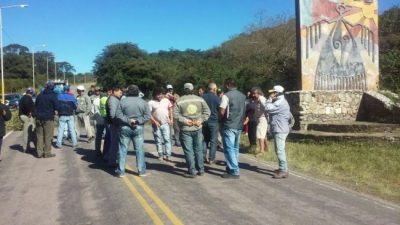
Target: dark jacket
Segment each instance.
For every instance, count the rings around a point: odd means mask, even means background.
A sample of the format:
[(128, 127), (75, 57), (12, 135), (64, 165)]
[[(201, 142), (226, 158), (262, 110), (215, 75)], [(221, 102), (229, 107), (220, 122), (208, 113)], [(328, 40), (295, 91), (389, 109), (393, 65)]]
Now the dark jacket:
[(38, 95), (35, 103), (36, 111), (36, 119), (40, 121), (54, 120), (55, 111), (59, 108), (58, 103), (57, 94), (53, 92), (53, 90), (46, 89)]
[(144, 123), (150, 119), (150, 114), (149, 110), (148, 103), (141, 98), (136, 96), (129, 96), (127, 97), (126, 97), (121, 100), (119, 105), (116, 110), (116, 118), (118, 122), (124, 126), (130, 126), (130, 119), (134, 119), (137, 121), (137, 125), (144, 125)]
[(35, 105), (32, 99), (32, 96), (26, 95), (25, 95), (20, 99), (19, 104), (19, 116), (24, 115), (28, 116), (31, 114), (33, 117), (34, 115), (35, 109)]
[(117, 109), (119, 106), (120, 99), (114, 96), (109, 96), (106, 103), (106, 122), (110, 124), (114, 124), (117, 125), (116, 115)]
[(242, 130), (245, 114), (246, 105), (245, 100), (246, 102), (246, 96), (235, 88), (234, 88), (224, 94), (229, 98), (229, 103), (225, 113), (224, 122), (224, 127), (230, 129), (235, 129)]
[(57, 110), (59, 115), (62, 116), (69, 116), (73, 115), (77, 107), (77, 101), (73, 94), (68, 93), (65, 93), (58, 95), (58, 104), (59, 102), (58, 110)]
[[(0, 104), (0, 137), (2, 137), (4, 136), (6, 131), (5, 126), (5, 121), (7, 121), (11, 119), (11, 113), (7, 106), (1, 103)], [(5, 116), (4, 114), (5, 111)]]
[(208, 92), (202, 96), (203, 98), (206, 102), (210, 109), (211, 114), (208, 120), (208, 122), (212, 122), (217, 123), (218, 121), (218, 112), (220, 104), (220, 98), (215, 94), (211, 92)]

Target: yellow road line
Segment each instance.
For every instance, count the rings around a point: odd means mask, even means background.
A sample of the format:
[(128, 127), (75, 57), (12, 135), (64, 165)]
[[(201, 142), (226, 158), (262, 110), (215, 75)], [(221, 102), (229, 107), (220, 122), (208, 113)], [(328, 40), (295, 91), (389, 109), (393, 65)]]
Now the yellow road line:
[[(159, 207), (165, 214), (170, 220), (174, 225), (183, 225), (183, 223), (172, 211), (153, 191), (150, 188), (140, 177), (136, 176), (134, 176), (134, 178), (136, 181), (143, 189), (148, 195)], [(134, 170), (126, 164), (126, 168), (132, 171)]]
[(159, 217), (143, 197), (138, 191), (132, 183), (127, 177), (123, 177), (123, 180), (135, 197), (139, 202), (153, 221), (155, 225), (162, 225), (164, 224)]

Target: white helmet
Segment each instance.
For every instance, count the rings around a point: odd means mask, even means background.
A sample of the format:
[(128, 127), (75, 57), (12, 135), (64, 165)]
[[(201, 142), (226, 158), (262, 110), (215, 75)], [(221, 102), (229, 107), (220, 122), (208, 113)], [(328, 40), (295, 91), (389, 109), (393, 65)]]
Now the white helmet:
[(85, 91), (85, 87), (82, 85), (78, 85), (77, 88), (77, 90), (84, 91)]

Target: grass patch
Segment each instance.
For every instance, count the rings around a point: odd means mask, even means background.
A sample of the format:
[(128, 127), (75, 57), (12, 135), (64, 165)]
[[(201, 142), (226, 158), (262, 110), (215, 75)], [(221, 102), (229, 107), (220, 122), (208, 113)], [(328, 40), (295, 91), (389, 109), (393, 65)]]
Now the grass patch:
[(22, 130), (22, 123), (20, 119), (19, 118), (19, 114), (18, 110), (13, 110), (11, 111), (12, 115), (12, 119), (6, 122), (6, 132), (13, 130), (17, 131), (18, 130)]
[[(400, 203), (400, 144), (380, 142), (336, 142), (330, 141), (317, 143), (312, 141), (296, 142), (288, 141), (286, 147), (288, 162), (290, 170), (294, 170), (322, 179), (334, 182), (352, 189), (356, 191), (372, 195), (387, 200)], [(269, 144), (269, 151), (264, 155), (264, 160), (276, 163), (276, 157), (272, 140)], [(243, 137), (242, 142), (243, 146), (248, 146), (248, 142), (247, 137)]]

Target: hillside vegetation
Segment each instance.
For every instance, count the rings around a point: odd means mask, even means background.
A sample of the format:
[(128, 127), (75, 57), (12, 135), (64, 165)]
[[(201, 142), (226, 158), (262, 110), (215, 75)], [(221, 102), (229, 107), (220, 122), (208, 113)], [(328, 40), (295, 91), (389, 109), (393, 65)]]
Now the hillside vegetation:
[[(137, 83), (144, 92), (149, 92), (156, 86), (163, 86), (170, 82), (178, 89), (186, 82), (193, 82), (197, 87), (206, 86), (210, 80), (220, 84), (228, 77), (235, 78), (240, 89), (245, 91), (254, 86), (259, 86), (264, 90), (278, 83), (285, 86), (287, 90), (298, 90), (298, 74), (296, 58), (296, 27), (295, 20), (283, 17), (271, 18), (260, 16), (255, 23), (248, 25), (244, 32), (234, 36), (219, 46), (205, 51), (190, 49), (183, 51), (172, 49), (155, 53), (148, 53), (136, 44), (132, 43), (116, 43), (106, 46), (94, 61), (95, 65), (92, 72), (97, 76), (99, 85), (104, 86), (125, 86), (132, 83)], [(380, 51), (381, 89), (386, 89), (400, 94), (400, 9), (397, 5), (380, 15)], [(7, 86), (6, 87), (7, 92), (19, 90), (28, 86), (32, 83), (32, 64), (31, 53), (27, 47), (17, 44), (12, 44), (4, 47), (4, 67)], [(46, 79), (47, 67), (47, 59), (49, 62), (49, 72), (50, 78), (54, 78), (54, 53), (43, 51), (35, 53), (36, 77), (38, 86), (43, 85)], [(65, 74), (71, 83), (73, 75), (85, 75), (83, 74), (75, 74), (74, 66), (67, 62), (57, 62), (56, 73), (59, 78)], [(77, 82), (82, 82), (84, 76), (78, 76)]]

